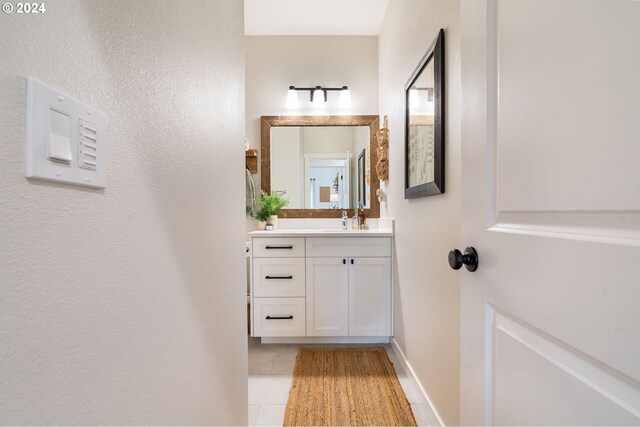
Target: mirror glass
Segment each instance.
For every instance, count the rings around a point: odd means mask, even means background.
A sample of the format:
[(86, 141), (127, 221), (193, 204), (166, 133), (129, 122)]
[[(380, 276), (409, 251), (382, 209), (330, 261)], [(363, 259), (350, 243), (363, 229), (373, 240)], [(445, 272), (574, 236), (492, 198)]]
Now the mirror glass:
[(434, 140), (434, 60), (430, 59), (409, 88), (409, 112), (408, 135), (408, 149), (409, 153), (408, 162), (408, 187), (413, 187), (433, 181), (435, 172), (434, 161), (434, 151), (435, 147)]
[(271, 150), (270, 154), (271, 170), (271, 192), (278, 192), (288, 198), (290, 204), (284, 209), (338, 209), (369, 208), (370, 155), (369, 150), (370, 141), (369, 135), (370, 131), (368, 126), (292, 126), (290, 127), (271, 127)]
[(267, 193), (281, 192), (289, 201), (289, 205), (277, 213), (280, 218), (340, 218), (344, 210), (350, 216), (355, 215), (357, 207), (362, 207), (366, 218), (378, 218), (380, 214), (380, 204), (378, 196), (379, 182), (375, 167), (378, 161), (377, 152), (377, 136), (379, 128), (379, 117), (375, 115), (328, 115), (324, 116), (261, 116), (261, 190)]

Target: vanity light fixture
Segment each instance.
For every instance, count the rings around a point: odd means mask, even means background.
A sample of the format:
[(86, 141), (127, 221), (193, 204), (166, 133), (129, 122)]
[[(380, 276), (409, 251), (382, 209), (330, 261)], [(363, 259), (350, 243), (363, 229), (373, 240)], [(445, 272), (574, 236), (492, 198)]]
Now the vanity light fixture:
[(411, 88), (409, 91), (409, 105), (412, 107), (418, 107), (419, 103), (419, 96), (418, 89), (416, 88)]
[(316, 86), (316, 87), (312, 92), (311, 97), (311, 101), (313, 105), (317, 107), (321, 107), (323, 102), (327, 102), (327, 94), (320, 86)]
[(344, 108), (347, 108), (351, 106), (351, 95), (350, 91), (347, 86), (343, 86), (341, 91), (340, 92), (340, 106)]
[(340, 91), (340, 106), (344, 108), (350, 107), (351, 103), (351, 95), (348, 86), (344, 86), (337, 88), (325, 88), (321, 86), (299, 88), (294, 86), (289, 86), (287, 97), (287, 108), (294, 108), (298, 107), (298, 100), (297, 91), (310, 91), (310, 101), (315, 106), (320, 107), (327, 102), (327, 93), (330, 91)]
[(287, 93), (287, 99), (286, 104), (288, 108), (297, 108), (299, 104), (297, 91), (296, 91), (294, 86), (289, 86), (289, 89)]

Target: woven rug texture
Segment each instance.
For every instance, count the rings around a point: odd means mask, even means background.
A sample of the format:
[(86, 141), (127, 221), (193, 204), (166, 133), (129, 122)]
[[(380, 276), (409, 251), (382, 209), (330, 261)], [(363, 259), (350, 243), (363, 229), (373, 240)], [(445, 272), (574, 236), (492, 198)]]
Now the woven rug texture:
[(292, 383), (285, 412), (284, 426), (417, 426), (409, 403), (403, 391), (394, 369), (383, 347), (345, 348), (303, 348), (298, 350)]

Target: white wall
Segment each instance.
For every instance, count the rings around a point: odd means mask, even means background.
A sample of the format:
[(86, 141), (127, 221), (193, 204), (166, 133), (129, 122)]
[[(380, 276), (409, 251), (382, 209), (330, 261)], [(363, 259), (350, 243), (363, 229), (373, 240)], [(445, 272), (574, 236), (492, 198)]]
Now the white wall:
[[(243, 149), (244, 117), (243, 9), (241, 1), (135, 2), (120, 0), (58, 0), (46, 3), (46, 13), (36, 16), (0, 15), (0, 127), (3, 141), (0, 147), (0, 424), (153, 424), (158, 425), (235, 424), (246, 423), (247, 367), (245, 294)], [(108, 186), (103, 192), (24, 179), (25, 78), (28, 74), (108, 114)]]
[(350, 127), (322, 127), (302, 128), (302, 132), (304, 148), (304, 153), (317, 153), (328, 154), (345, 153), (352, 150), (352, 143), (353, 135)]
[[(459, 387), (459, 272), (452, 271), (447, 264), (447, 251), (460, 245), (460, 51), (459, 2), (448, 0), (390, 0), (379, 39), (380, 114), (389, 116), (390, 141), (389, 164), (390, 177), (386, 186), (387, 204), (383, 203), (381, 215), (396, 218), (396, 228), (394, 310), (395, 338), (425, 389), (442, 421), (451, 425), (458, 425)], [(436, 36), (440, 28), (445, 28), (446, 84), (445, 168), (446, 194), (411, 200), (404, 200), (404, 86), (412, 72)]]
[[(377, 36), (246, 36), (245, 40), (246, 60), (246, 136), (252, 148), (260, 149), (260, 119), (262, 115), (374, 114), (378, 113), (378, 51)], [(287, 88), (291, 85), (304, 88), (319, 85), (327, 87), (340, 87), (347, 84), (351, 91), (352, 105), (349, 109), (339, 108), (339, 94), (335, 92), (328, 93), (328, 101), (322, 109), (314, 109), (308, 101), (308, 92), (299, 92), (300, 107), (296, 109), (286, 109)], [(256, 229), (253, 221), (249, 220), (247, 224), (247, 231)], [(253, 175), (257, 188), (260, 188), (260, 174)]]
[(303, 154), (300, 128), (294, 127), (280, 127), (272, 129), (271, 148), (271, 154), (272, 162), (271, 175), (272, 191), (286, 191), (285, 197), (289, 200), (289, 206), (292, 208), (303, 208), (303, 200), (301, 200), (301, 183), (299, 178), (303, 175), (301, 159), (303, 159)]

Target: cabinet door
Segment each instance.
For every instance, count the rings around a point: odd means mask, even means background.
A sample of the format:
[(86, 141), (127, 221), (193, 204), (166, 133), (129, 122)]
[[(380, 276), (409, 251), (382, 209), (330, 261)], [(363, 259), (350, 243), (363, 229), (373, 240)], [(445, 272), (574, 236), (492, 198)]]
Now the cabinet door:
[(390, 258), (350, 258), (349, 263), (349, 336), (390, 336), (391, 275), (390, 270)]
[(348, 286), (348, 269), (347, 258), (307, 258), (306, 263), (306, 314), (307, 318), (306, 327), (307, 336), (347, 336), (349, 331), (348, 323), (349, 317), (348, 312), (349, 308), (348, 299), (349, 295)]

